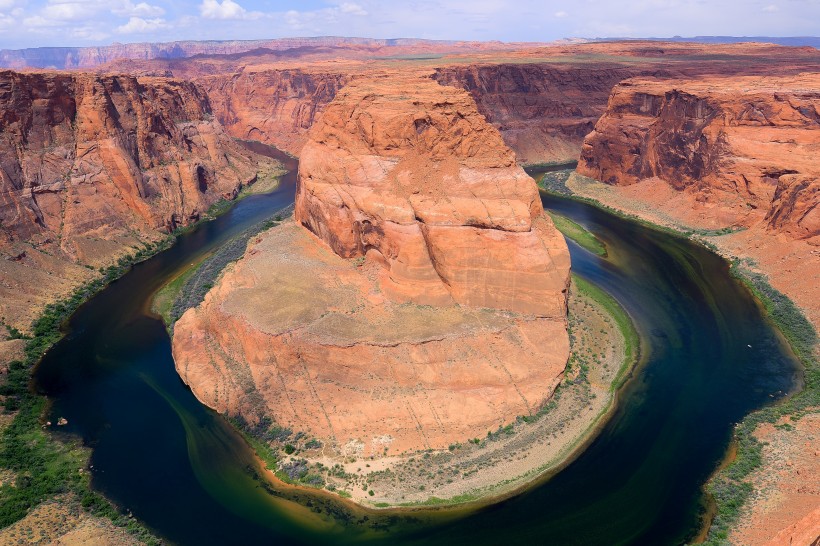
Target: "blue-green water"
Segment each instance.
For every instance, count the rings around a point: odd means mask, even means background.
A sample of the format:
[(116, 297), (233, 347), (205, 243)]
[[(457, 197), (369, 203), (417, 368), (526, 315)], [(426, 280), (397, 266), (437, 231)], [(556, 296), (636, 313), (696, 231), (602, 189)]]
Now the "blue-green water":
[(175, 373), (168, 336), (162, 323), (147, 312), (152, 294), (183, 267), (251, 225), (293, 201), (296, 161), (286, 160), (292, 170), (275, 193), (243, 199), (226, 214), (181, 236), (174, 247), (139, 265), (82, 307), (71, 320), (67, 337), (50, 351), (35, 373), (39, 389), (53, 399), (53, 417), (67, 417), (69, 429), (92, 447), (93, 485), (135, 516), (160, 536), (175, 544), (329, 544), (366, 542), (392, 544), (554, 544), (558, 545), (681, 544), (698, 532), (703, 503), (702, 486), (725, 452), (733, 425), (749, 412), (792, 390), (798, 378), (797, 363), (768, 324), (750, 295), (729, 273), (727, 264), (715, 255), (683, 239), (658, 232), (581, 203), (544, 196), (544, 204), (588, 228), (607, 244), (609, 256), (603, 260), (570, 243), (574, 271), (608, 291), (628, 310), (642, 336), (645, 361), (622, 391), (617, 411), (599, 435), (577, 459), (555, 477), (501, 503), (467, 510), (425, 510), (409, 513), (368, 512), (326, 495), (314, 495), (291, 489), (277, 489), (258, 478), (258, 466), (245, 443), (220, 416), (200, 405)]

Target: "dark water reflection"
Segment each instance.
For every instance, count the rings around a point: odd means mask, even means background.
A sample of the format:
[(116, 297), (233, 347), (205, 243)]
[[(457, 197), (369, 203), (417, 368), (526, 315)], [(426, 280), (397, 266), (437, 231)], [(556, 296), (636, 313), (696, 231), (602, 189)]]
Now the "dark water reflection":
[(730, 276), (725, 261), (687, 241), (640, 226), (584, 204), (543, 196), (545, 205), (587, 227), (608, 245), (609, 257), (603, 260), (571, 244), (573, 270), (611, 293), (627, 308), (642, 336), (647, 360), (623, 391), (618, 411), (587, 450), (556, 477), (512, 499), (478, 510), (389, 514), (366, 513), (326, 497), (275, 489), (258, 478), (258, 467), (248, 447), (219, 416), (201, 406), (175, 374), (168, 337), (161, 322), (147, 313), (151, 295), (174, 273), (244, 229), (292, 202), (296, 161), (286, 158), (292, 171), (274, 194), (246, 198), (221, 217), (182, 236), (172, 248), (139, 265), (84, 306), (71, 318), (69, 335), (49, 352), (35, 374), (39, 389), (54, 399), (53, 415), (68, 418), (68, 429), (93, 447), (93, 485), (169, 541), (180, 544), (325, 544), (363, 542), (421, 544), (679, 544), (696, 533), (702, 502), (701, 487), (725, 451), (734, 422), (793, 388), (797, 377), (796, 364), (745, 289)]

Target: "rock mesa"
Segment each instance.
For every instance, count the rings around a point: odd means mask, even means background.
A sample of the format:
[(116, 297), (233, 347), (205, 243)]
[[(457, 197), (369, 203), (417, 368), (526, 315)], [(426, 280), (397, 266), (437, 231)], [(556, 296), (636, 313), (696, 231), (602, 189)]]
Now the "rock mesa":
[(313, 435), (345, 454), (381, 455), (449, 445), (479, 435), (538, 409), (550, 396), (562, 376), (569, 350), (566, 328), (566, 292), (569, 280), (569, 254), (564, 240), (544, 214), (535, 185), (466, 92), (425, 79), (392, 77), (354, 80), (337, 94), (313, 128), (302, 152), (294, 221), (274, 229), (252, 241), (243, 259), (227, 270), (199, 307), (188, 310), (175, 325), (173, 348), (177, 370), (199, 399), (217, 410), (255, 421), (267, 415), (280, 424)]

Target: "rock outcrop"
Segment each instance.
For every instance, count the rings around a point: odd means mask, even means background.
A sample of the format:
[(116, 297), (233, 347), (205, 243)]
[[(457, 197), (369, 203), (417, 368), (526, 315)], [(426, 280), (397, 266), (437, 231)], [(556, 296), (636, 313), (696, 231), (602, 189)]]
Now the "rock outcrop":
[(566, 328), (566, 292), (569, 280), (569, 254), (564, 240), (543, 213), (535, 183), (516, 165), (514, 156), (464, 91), (439, 85), (428, 79), (390, 77), (356, 79), (340, 91), (313, 128), (302, 152), (295, 221), (266, 233), (250, 244), (244, 258), (226, 272), (201, 305), (187, 311), (175, 325), (173, 349), (177, 370), (199, 399), (215, 409), (256, 422), (263, 416), (322, 439), (340, 453), (377, 456), (427, 448), (440, 449), (486, 432), (536, 410), (550, 396), (562, 376), (569, 350)]
[(523, 163), (536, 163), (545, 161), (568, 162), (577, 160), (580, 146), (606, 108), (607, 99), (612, 89), (618, 82), (646, 71), (661, 72), (656, 68), (605, 65), (571, 66), (552, 64), (518, 63), (451, 66), (437, 69), (435, 77), (440, 83), (465, 88), (477, 102), (479, 111), (501, 132), (507, 145), (516, 151), (518, 159)]
[[(536, 186), (516, 163), (514, 154), (505, 146), (498, 132), (478, 113), (471, 98), (462, 91), (423, 80), (390, 78), (359, 80), (348, 86), (328, 107), (303, 150), (295, 213), (296, 219), (327, 243), (337, 254), (348, 259), (366, 255), (385, 264), (380, 287), (396, 300), (435, 305), (462, 304), (556, 317), (565, 314), (566, 252), (562, 238), (545, 218)], [(396, 89), (413, 86), (412, 99), (398, 96)]]
[[(2, 300), (0, 316), (25, 329), (27, 321), (16, 322), (34, 311), (32, 302), (41, 299), (24, 285), (38, 276), (25, 269), (44, 269), (72, 285), (88, 275), (74, 264), (95, 267), (105, 265), (124, 250), (197, 219), (219, 198), (233, 198), (242, 186), (255, 180), (258, 165), (255, 156), (234, 142), (212, 116), (206, 95), (195, 84), (160, 78), (139, 78), (115, 75), (0, 72), (0, 222), (2, 226), (1, 252), (8, 257), (0, 269)], [(62, 282), (56, 279), (41, 288), (47, 293), (63, 291)]]
[(227, 131), (235, 137), (265, 142), (293, 154), (298, 154), (307, 140), (308, 131), (322, 111), (350, 77), (342, 73), (332, 72), (312, 72), (296, 69), (274, 70), (258, 70), (246, 69), (236, 73), (197, 79), (198, 83), (206, 90), (215, 114)]
[(706, 204), (721, 208), (727, 225), (751, 226), (763, 219), (770, 230), (796, 238), (820, 242), (820, 164), (815, 160), (820, 144), (820, 74), (803, 74), (793, 77), (713, 77), (690, 80), (631, 79), (621, 83), (613, 90), (606, 113), (585, 140), (577, 172), (609, 184), (628, 185), (647, 179), (660, 179), (676, 190), (691, 196), (693, 204)]

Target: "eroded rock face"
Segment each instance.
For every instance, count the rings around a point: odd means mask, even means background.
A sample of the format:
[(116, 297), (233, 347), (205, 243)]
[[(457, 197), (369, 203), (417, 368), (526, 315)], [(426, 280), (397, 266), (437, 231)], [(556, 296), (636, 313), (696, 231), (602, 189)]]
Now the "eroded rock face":
[(0, 318), (24, 330), (42, 303), (53, 301), (90, 276), (89, 268), (104, 266), (128, 249), (195, 220), (220, 198), (233, 198), (242, 185), (255, 180), (258, 159), (227, 136), (218, 122), (213, 120), (206, 95), (194, 84), (161, 78), (0, 71), (0, 254), (7, 259), (0, 262)]
[(515, 150), (519, 161), (523, 163), (536, 163), (546, 161), (575, 161), (584, 138), (593, 128), (595, 123), (605, 110), (607, 99), (614, 85), (625, 79), (648, 71), (661, 72), (657, 67), (641, 68), (625, 66), (568, 66), (520, 63), (515, 64), (450, 66), (437, 69), (435, 77), (440, 83), (466, 89), (475, 100), (481, 113), (501, 132), (507, 145)]
[(480, 115), (468, 93), (424, 79), (404, 80), (394, 77), (353, 81), (331, 102), (302, 151), (295, 218), (328, 244), (339, 255), (348, 259), (364, 255), (385, 265), (380, 287), (395, 300), (434, 305), (462, 304), (556, 317), (565, 315), (568, 259), (563, 238), (544, 217), (540, 199), (532, 179), (516, 164), (514, 155), (504, 144), (498, 132)]
[(308, 131), (322, 111), (349, 78), (344, 73), (322, 72), (309, 72), (297, 69), (256, 71), (248, 69), (233, 74), (221, 75), (198, 79), (210, 98), (215, 114), (229, 133), (239, 138), (257, 140), (270, 144), (297, 155), (306, 141)]
[(301, 156), (296, 221), (273, 229), (251, 242), (244, 257), (227, 270), (199, 307), (188, 310), (174, 326), (173, 353), (178, 373), (202, 402), (222, 412), (256, 422), (264, 416), (318, 438), (338, 454), (376, 456), (430, 448), (437, 449), (478, 436), (532, 412), (548, 400), (563, 374), (569, 350), (566, 322), (566, 291), (569, 280), (569, 254), (563, 238), (543, 215), (535, 183), (520, 169), (496, 130), (486, 123), (465, 91), (443, 87), (430, 80), (392, 77), (354, 81), (339, 93), (312, 130)]
[(232, 197), (244, 183), (252, 181), (257, 171), (248, 154), (227, 138), (218, 122), (212, 121), (207, 98), (193, 84), (158, 78), (140, 79), (124, 76), (1, 73), (0, 78), (0, 214), (5, 235), (24, 240), (50, 231), (63, 239), (63, 250), (76, 253), (77, 238), (94, 233), (111, 235), (117, 231), (171, 229), (195, 219), (220, 197)]
[(697, 80), (626, 80), (613, 89), (606, 113), (585, 140), (578, 172), (609, 184), (627, 185), (653, 177), (661, 178), (677, 190), (689, 193), (697, 202), (721, 202), (734, 211), (734, 224), (750, 226), (764, 218), (770, 229), (800, 239), (816, 239), (820, 233), (820, 164), (816, 160), (820, 140), (820, 74), (804, 74), (793, 77), (754, 77), (708, 78)]

